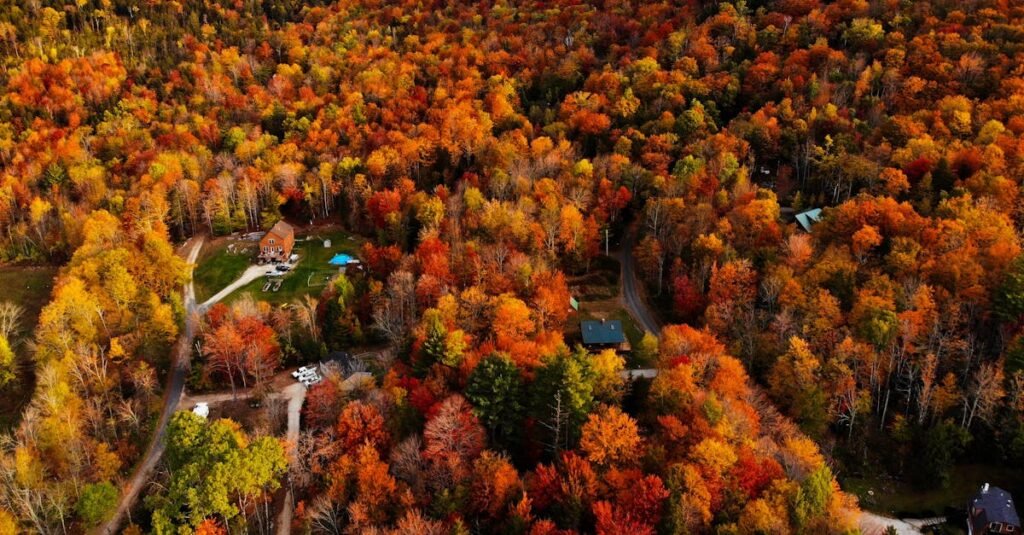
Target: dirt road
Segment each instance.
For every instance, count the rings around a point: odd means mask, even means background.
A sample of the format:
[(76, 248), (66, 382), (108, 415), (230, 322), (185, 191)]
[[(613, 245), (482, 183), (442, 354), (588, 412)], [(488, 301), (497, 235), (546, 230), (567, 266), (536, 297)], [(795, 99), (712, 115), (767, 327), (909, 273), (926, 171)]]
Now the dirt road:
[[(186, 372), (188, 368), (197, 319), (194, 289), (190, 277), (183, 289), (185, 313), (185, 326), (173, 350), (172, 362), (164, 397), (164, 406), (159, 420), (144, 456), (123, 488), (120, 501), (113, 515), (106, 521), (93, 530), (94, 534), (112, 535), (116, 533), (128, 512), (134, 505), (141, 491), (150, 479), (164, 450), (164, 440), (169, 419), (173, 414), (184, 391)], [(181, 250), (191, 268), (194, 265), (204, 242), (204, 236), (197, 236), (188, 241)]]
[(261, 265), (251, 265), (234, 281), (199, 306), (199, 310), (205, 310), (225, 298), (236, 290), (245, 286), (253, 281), (265, 276), (266, 272), (273, 269), (273, 266)]

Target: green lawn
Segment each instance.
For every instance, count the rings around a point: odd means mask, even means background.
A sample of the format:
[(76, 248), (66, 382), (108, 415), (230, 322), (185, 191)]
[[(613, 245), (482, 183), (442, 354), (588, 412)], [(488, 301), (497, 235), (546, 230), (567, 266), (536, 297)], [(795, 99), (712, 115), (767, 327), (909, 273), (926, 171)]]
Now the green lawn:
[[(231, 242), (222, 240), (204, 247), (193, 273), (193, 282), (197, 302), (202, 303), (239, 277), (242, 273), (252, 262), (255, 256), (255, 242)], [(229, 251), (228, 247), (230, 243), (241, 244), (249, 243), (248, 252), (244, 253), (236, 253)]]
[(36, 267), (0, 267), (0, 285), (3, 289), (3, 295), (0, 300), (13, 302), (22, 306), (25, 310), (22, 320), (22, 336), (30, 336), (36, 325), (40, 311), (49, 302), (50, 294), (57, 271), (56, 267)]
[(41, 309), (49, 302), (50, 294), (57, 271), (56, 267), (1, 267), (0, 272), (0, 285), (4, 290), (4, 294), (0, 301), (9, 301), (18, 304), (24, 308), (19, 336), (11, 342), (20, 364), (17, 380), (0, 391), (0, 432), (8, 431), (17, 425), (24, 405), (31, 399), (35, 384), (31, 359), (25, 342), (31, 338), (36, 327)]
[[(300, 260), (292, 270), (283, 276), (282, 285), (278, 291), (263, 292), (262, 288), (266, 282), (265, 278), (258, 279), (234, 293), (226, 301), (232, 301), (247, 293), (255, 299), (277, 304), (288, 303), (307, 294), (319, 295), (326, 284), (326, 279), (338, 273), (338, 268), (327, 263), (336, 253), (346, 253), (356, 256), (362, 246), (363, 240), (342, 231), (320, 231), (312, 232), (309, 240), (300, 241), (304, 236), (298, 237), (293, 251), (300, 255)], [(323, 247), (323, 239), (330, 239), (332, 243), (330, 248)]]
[(851, 477), (841, 478), (841, 488), (857, 496), (863, 509), (874, 511), (884, 514), (897, 514), (909, 517), (924, 517), (942, 514), (946, 507), (964, 508), (968, 499), (974, 494), (983, 483), (988, 482), (1014, 493), (1019, 493), (1024, 485), (1024, 473), (1020, 468), (1003, 466), (970, 464), (956, 466), (953, 471), (949, 488), (920, 489), (898, 481)]

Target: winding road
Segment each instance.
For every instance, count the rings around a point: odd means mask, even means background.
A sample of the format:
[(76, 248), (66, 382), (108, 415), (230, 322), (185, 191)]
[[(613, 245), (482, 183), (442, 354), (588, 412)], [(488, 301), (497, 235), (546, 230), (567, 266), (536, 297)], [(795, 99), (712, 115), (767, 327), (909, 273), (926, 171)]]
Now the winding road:
[(636, 231), (635, 227), (630, 227), (627, 231), (622, 243), (620, 250), (617, 254), (621, 267), (621, 294), (622, 300), (627, 310), (643, 329), (656, 335), (660, 334), (661, 324), (656, 315), (649, 308), (639, 288), (636, 276), (635, 261), (633, 255), (636, 239)]
[[(189, 367), (191, 350), (198, 318), (194, 289), (190, 274), (188, 282), (183, 287), (185, 318), (184, 330), (174, 346), (172, 361), (164, 398), (164, 407), (145, 454), (122, 490), (121, 498), (115, 511), (109, 519), (94, 529), (93, 533), (111, 535), (115, 533), (138, 498), (139, 494), (151, 477), (164, 450), (164, 440), (169, 420), (175, 411), (184, 391), (186, 373)], [(181, 250), (190, 268), (194, 266), (205, 239), (203, 235), (188, 240)]]
[(245, 286), (253, 281), (265, 276), (268, 269), (274, 269), (265, 265), (251, 265), (234, 281), (204, 302), (198, 306), (198, 310), (203, 311), (225, 298), (236, 290)]
[[(138, 499), (140, 493), (152, 476), (164, 451), (167, 426), (172, 415), (181, 408), (185, 408), (197, 401), (216, 403), (237, 398), (236, 393), (221, 393), (186, 398), (185, 393), (185, 378), (190, 365), (190, 358), (197, 325), (202, 312), (240, 288), (264, 275), (268, 267), (255, 265), (249, 267), (233, 282), (201, 304), (195, 303), (195, 294), (191, 276), (183, 288), (184, 304), (186, 315), (184, 330), (174, 346), (172, 366), (165, 391), (163, 411), (144, 455), (132, 475), (125, 483), (117, 508), (108, 520), (95, 528), (92, 533), (96, 535), (114, 535)], [(300, 427), (300, 412), (305, 398), (306, 388), (295, 382), (274, 395), (288, 399), (288, 416), (287, 439), (292, 446), (289, 455), (289, 462), (293, 461), (294, 445), (298, 442)], [(184, 255), (190, 268), (194, 267), (205, 240), (204, 236), (196, 236), (181, 247), (180, 253)], [(292, 496), (289, 488), (284, 507), (278, 519), (277, 533), (287, 534), (290, 530), (292, 514)]]
[(920, 534), (921, 530), (909, 521), (886, 517), (866, 511), (862, 511), (861, 515), (860, 524), (861, 531), (863, 535), (886, 535), (888, 527), (895, 528), (897, 535), (911, 535)]

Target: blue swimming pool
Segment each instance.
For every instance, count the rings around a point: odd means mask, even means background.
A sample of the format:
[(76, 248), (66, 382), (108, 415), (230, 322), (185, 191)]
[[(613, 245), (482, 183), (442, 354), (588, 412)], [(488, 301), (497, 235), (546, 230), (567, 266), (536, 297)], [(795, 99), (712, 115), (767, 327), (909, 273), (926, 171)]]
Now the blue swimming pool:
[(355, 260), (352, 256), (344, 253), (337, 253), (329, 262), (329, 264), (339, 266), (344, 266), (351, 263)]

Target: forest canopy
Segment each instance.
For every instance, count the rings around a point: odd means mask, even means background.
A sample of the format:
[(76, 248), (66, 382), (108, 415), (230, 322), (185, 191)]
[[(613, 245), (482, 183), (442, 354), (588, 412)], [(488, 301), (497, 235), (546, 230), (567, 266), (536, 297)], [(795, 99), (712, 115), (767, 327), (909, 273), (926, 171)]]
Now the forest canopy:
[[(1024, 8), (1012, 2), (846, 0), (377, 2), (44, 0), (26, 3), (0, 0), (0, 258), (5, 263), (62, 266), (29, 343), (0, 338), (0, 397), (15, 382), (36, 385), (18, 425), (0, 439), (0, 532), (83, 532), (109, 519), (158, 425), (164, 386), (180, 352), (192, 361), (188, 389), (264, 391), (285, 368), (356, 348), (387, 347), (357, 389), (336, 373), (306, 391), (297, 443), (223, 418), (206, 422), (181, 412), (170, 420), (160, 473), (130, 529), (169, 533), (271, 532), (271, 504), (295, 498), (294, 528), (319, 533), (727, 534), (856, 533), (860, 509), (836, 477), (877, 472), (924, 488), (947, 485), (958, 461), (1018, 466), (1024, 459), (1024, 269), (1019, 191), (1024, 169)], [(178, 244), (268, 229), (282, 219), (306, 229), (330, 224), (358, 236), (365, 272), (336, 276), (320, 291), (282, 307), (245, 298), (196, 311), (182, 293), (192, 274)], [(624, 287), (633, 262), (646, 305), (664, 328), (638, 336), (630, 354), (577, 344), (579, 314), (568, 305), (603, 270)], [(793, 216), (814, 208), (821, 217), (805, 228)], [(631, 380), (626, 368), (641, 365), (656, 377)], [(195, 500), (196, 486), (218, 496), (214, 504)]]

